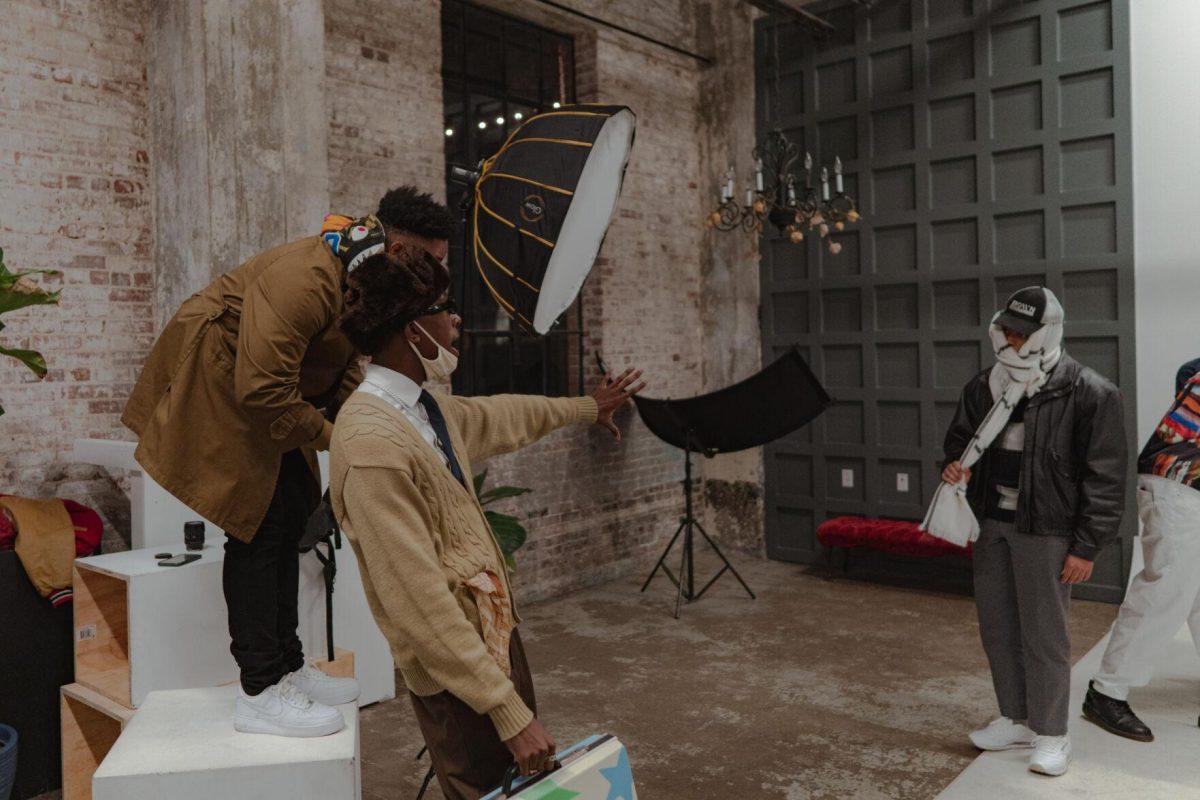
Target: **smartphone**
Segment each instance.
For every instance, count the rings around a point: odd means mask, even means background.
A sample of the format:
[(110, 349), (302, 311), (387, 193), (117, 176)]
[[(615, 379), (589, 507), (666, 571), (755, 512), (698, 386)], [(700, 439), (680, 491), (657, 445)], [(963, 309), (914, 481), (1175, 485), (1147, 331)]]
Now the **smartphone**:
[(165, 559), (158, 561), (159, 566), (170, 567), (176, 567), (188, 564), (200, 559), (202, 555), (194, 553), (184, 553)]

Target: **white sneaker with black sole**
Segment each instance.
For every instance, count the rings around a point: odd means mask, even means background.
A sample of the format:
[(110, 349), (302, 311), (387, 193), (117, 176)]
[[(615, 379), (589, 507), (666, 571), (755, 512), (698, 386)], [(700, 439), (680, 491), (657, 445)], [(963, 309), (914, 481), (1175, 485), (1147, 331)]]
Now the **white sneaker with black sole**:
[(990, 751), (998, 751), (1033, 747), (1037, 735), (1023, 723), (1016, 722), (1006, 717), (1000, 717), (992, 722), (986, 727), (969, 734), (969, 738), (973, 745), (981, 750)]
[(276, 684), (253, 696), (247, 695), (242, 687), (238, 686), (234, 723), (235, 730), (248, 733), (270, 734), (288, 737), (319, 737), (337, 733), (346, 725), (340, 710), (315, 701), (291, 681), (291, 676), (286, 676)]
[(1035, 750), (1029, 760), (1029, 771), (1049, 776), (1061, 776), (1067, 771), (1071, 756), (1071, 744), (1068, 736), (1037, 736), (1035, 744)]
[(334, 706), (353, 702), (358, 699), (360, 692), (359, 683), (353, 678), (331, 677), (306, 661), (304, 666), (288, 676), (293, 683), (317, 702), (329, 706)]

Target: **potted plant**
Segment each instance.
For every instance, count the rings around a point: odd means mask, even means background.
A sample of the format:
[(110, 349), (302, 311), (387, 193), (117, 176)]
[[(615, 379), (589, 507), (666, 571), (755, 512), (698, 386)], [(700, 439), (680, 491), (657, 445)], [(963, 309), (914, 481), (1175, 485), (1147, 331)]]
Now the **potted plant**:
[[(4, 263), (4, 253), (0, 248), (0, 315), (30, 306), (58, 304), (61, 291), (50, 292), (37, 285), (30, 277), (37, 274), (50, 275), (58, 275), (54, 270), (38, 270), (11, 272)], [(0, 355), (14, 358), (27, 366), (40, 379), (47, 374), (47, 365), (42, 355), (36, 351), (16, 348), (10, 348), (0, 345)], [(0, 319), (0, 331), (4, 330), (5, 324)], [(0, 415), (4, 414), (4, 407), (0, 404)]]
[(533, 489), (510, 486), (501, 486), (483, 491), (487, 475), (487, 469), (474, 477), (474, 488), (481, 505), (485, 507), (484, 512), (493, 534), (504, 556), (510, 570), (516, 570), (514, 554), (526, 542), (527, 532), (525, 528), (515, 516), (505, 514), (492, 510), (487, 510), (486, 507), (496, 502), (530, 493)]

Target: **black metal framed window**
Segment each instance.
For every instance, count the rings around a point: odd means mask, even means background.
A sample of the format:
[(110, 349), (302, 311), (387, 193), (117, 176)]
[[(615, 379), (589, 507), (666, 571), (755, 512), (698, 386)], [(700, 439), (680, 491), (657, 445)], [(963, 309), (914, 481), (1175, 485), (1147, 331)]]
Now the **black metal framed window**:
[[(496, 152), (521, 121), (544, 110), (575, 102), (574, 47), (572, 37), (460, 0), (442, 0), (442, 14), (445, 150), (448, 198), (453, 208), (463, 197), (463, 186), (450, 180), (451, 165), (473, 167)], [(453, 383), (456, 394), (481, 395), (509, 392), (561, 396), (583, 392), (583, 316), (579, 299), (563, 316), (558, 325), (542, 338), (523, 333), (495, 303), (470, 260), (463, 241), (470, 241), (470, 230), (461, 225), (450, 243), (454, 288), (463, 318), (466, 344)]]

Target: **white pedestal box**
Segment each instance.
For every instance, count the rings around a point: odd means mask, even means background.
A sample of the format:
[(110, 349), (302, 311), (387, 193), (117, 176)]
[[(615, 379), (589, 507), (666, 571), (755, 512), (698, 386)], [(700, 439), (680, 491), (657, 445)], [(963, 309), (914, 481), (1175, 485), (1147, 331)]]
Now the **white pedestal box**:
[(147, 697), (93, 776), (92, 800), (284, 800), (357, 800), (361, 798), (358, 711), (354, 703), (339, 707), (346, 720), (346, 727), (336, 735), (313, 738), (296, 738), (236, 732), (233, 727), (236, 687), (153, 692)]
[[(354, 652), (356, 673), (361, 689), (359, 706), (396, 697), (394, 665), (389, 646), (374, 620), (367, 603), (356, 558), (348, 542), (343, 541), (343, 547), (337, 551), (338, 570), (333, 601), (335, 646)], [(136, 550), (145, 549), (151, 556), (156, 552), (183, 553), (183, 523), (202, 518), (144, 474), (134, 459), (135, 444), (131, 442), (90, 439), (75, 440), (74, 455), (75, 461), (131, 471), (131, 511), (132, 547)], [(299, 603), (299, 634), (307, 656), (315, 660), (327, 656), (323, 576), (320, 562), (312, 553), (301, 556)], [(215, 561), (223, 558), (224, 533), (207, 521), (205, 560), (212, 551)], [(327, 486), (328, 453), (319, 453), (318, 458), (322, 472), (322, 487)], [(221, 605), (220, 624), (226, 625), (223, 596), (218, 575), (215, 598)], [(227, 626), (223, 647), (228, 655)], [(183, 688), (178, 685), (170, 687), (157, 686), (151, 688)], [(165, 572), (171, 568), (155, 568)]]
[(76, 681), (128, 708), (137, 708), (150, 691), (220, 685), (238, 679), (239, 672), (231, 654), (226, 611), (222, 588), (222, 547), (207, 543), (198, 561), (177, 568), (158, 566), (154, 549), (129, 551), (77, 559), (74, 568), (74, 628)]

